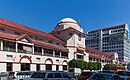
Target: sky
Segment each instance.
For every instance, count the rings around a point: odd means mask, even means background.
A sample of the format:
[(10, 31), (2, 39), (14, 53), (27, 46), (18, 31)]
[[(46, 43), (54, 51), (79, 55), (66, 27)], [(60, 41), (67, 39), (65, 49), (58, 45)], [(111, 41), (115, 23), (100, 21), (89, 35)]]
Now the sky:
[(0, 0), (0, 17), (3, 18), (10, 20), (14, 22), (19, 23), (38, 30), (45, 32), (51, 32), (60, 20), (64, 18), (72, 18), (76, 20), (78, 23), (79, 21), (81, 26), (84, 30), (84, 33), (87, 33), (87, 31), (96, 29), (103, 28), (111, 26), (114, 26), (127, 23), (129, 26), (130, 24), (130, 0)]

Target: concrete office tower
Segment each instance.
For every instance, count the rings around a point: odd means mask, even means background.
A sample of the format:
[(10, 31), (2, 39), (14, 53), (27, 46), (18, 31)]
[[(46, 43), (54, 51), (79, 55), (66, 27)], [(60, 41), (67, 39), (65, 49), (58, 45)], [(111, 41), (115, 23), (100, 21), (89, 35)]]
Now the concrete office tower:
[(87, 35), (90, 37), (86, 39), (86, 45), (88, 46), (104, 52), (114, 52), (118, 53), (119, 61), (124, 62), (129, 61), (129, 55), (130, 53), (129, 48), (130, 50), (129, 45), (129, 33), (128, 26), (127, 24), (123, 24), (121, 25), (113, 26), (100, 29), (89, 31), (88, 31)]

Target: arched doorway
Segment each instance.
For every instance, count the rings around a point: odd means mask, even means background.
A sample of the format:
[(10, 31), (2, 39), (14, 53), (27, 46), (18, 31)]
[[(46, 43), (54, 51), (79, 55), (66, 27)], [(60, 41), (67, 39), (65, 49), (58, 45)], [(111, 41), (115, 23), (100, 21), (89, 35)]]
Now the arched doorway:
[(45, 64), (45, 68), (48, 72), (48, 70), (51, 71), (52, 71), (52, 67), (53, 63), (52, 59), (48, 58), (47, 60), (46, 58)]
[(22, 56), (20, 60), (21, 66), (21, 71), (30, 71), (30, 66), (31, 68), (30, 63), (32, 63), (32, 62), (31, 58), (27, 56), (23, 56), (23, 58)]
[(63, 65), (63, 69), (65, 72), (68, 68), (67, 64), (68, 66), (68, 63), (65, 59), (62, 64)]

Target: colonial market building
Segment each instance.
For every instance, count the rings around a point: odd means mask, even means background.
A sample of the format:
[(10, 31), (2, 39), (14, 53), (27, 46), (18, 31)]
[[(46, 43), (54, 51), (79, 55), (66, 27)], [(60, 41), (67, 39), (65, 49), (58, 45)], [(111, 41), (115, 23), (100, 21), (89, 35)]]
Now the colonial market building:
[[(85, 46), (85, 38), (87, 38), (86, 34), (83, 33), (83, 29), (80, 27), (79, 23), (74, 20), (71, 18), (65, 18), (60, 21), (59, 22), (56, 26), (52, 32), (48, 33), (42, 32), (37, 30), (20, 24), (1, 18), (0, 19), (0, 68), (0, 72), (11, 71), (23, 71), (27, 70), (31, 71), (46, 70), (58, 70), (62, 71), (63, 70), (67, 70), (68, 66), (68, 62), (73, 59), (83, 59), (83, 60), (88, 62), (93, 60), (94, 59), (100, 59), (99, 61), (102, 62), (101, 60), (103, 58), (92, 56), (94, 55), (99, 56), (98, 54), (103, 55), (101, 56), (105, 55), (105, 63), (111, 63), (113, 60), (114, 59), (107, 54), (108, 53), (96, 52), (98, 51), (91, 52), (91, 49)], [(93, 54), (90, 53), (95, 53)]]

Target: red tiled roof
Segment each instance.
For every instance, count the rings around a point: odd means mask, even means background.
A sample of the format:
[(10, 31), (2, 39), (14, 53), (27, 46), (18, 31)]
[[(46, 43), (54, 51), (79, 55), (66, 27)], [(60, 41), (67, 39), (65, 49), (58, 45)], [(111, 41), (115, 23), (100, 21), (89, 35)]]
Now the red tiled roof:
[(95, 54), (89, 54), (89, 57), (92, 57), (97, 59), (101, 59), (103, 57)]
[[(34, 40), (32, 40), (32, 42), (38, 45), (39, 45), (50, 48), (63, 51), (64, 52), (68, 52), (68, 50), (64, 47), (52, 44), (38, 41)], [(6, 33), (2, 32), (0, 32), (0, 38), (6, 39), (10, 39), (15, 40), (21, 36), (18, 36)]]
[(41, 31), (35, 30), (37, 29), (30, 28), (26, 26), (24, 26), (20, 24), (14, 22), (1, 18), (0, 19), (0, 24), (5, 25), (12, 28), (24, 31), (28, 33), (34, 34), (48, 38), (61, 43), (65, 44), (65, 42), (63, 42), (63, 41), (48, 33), (45, 33)]
[(68, 27), (68, 28), (54, 32), (50, 32), (50, 34), (53, 34), (62, 32), (70, 30), (73, 30), (78, 32), (82, 34), (86, 37), (89, 37), (87, 35), (79, 31), (74, 28), (70, 27)]
[[(90, 57), (98, 59), (102, 59), (102, 56), (101, 56), (94, 54), (89, 54), (89, 58)], [(111, 58), (104, 58), (104, 60), (111, 61), (113, 59)]]
[[(90, 52), (89, 57), (96, 58), (96, 59), (102, 59), (104, 57), (104, 60), (111, 61), (112, 60), (112, 58), (105, 58), (105, 57), (111, 56), (110, 54), (107, 53), (104, 53), (105, 52), (100, 51), (93, 48), (91, 48), (86, 46), (86, 51), (90, 51), (96, 53), (96, 54), (92, 54)], [(97, 55), (98, 54), (98, 55)]]
[(0, 32), (0, 38), (2, 38), (6, 39), (4, 38), (11, 39), (15, 40), (17, 37), (17, 36), (9, 34), (2, 32)]
[(113, 59), (111, 58), (105, 58), (105, 60), (110, 61)]
[(100, 54), (98, 55), (110, 56), (110, 54), (102, 52), (102, 51), (94, 49), (95, 48), (91, 48), (86, 46), (86, 51), (89, 51), (94, 52)]
[(38, 45), (41, 45), (48, 48), (56, 49), (61, 51), (68, 52), (67, 48), (60, 46), (52, 44), (39, 41), (33, 40), (34, 43)]

